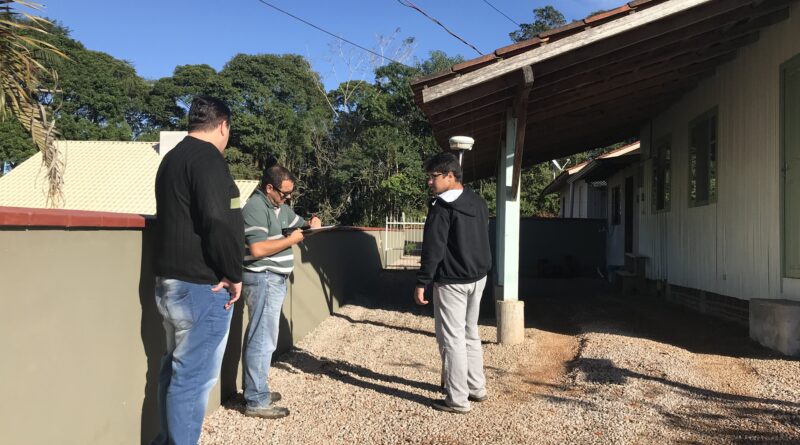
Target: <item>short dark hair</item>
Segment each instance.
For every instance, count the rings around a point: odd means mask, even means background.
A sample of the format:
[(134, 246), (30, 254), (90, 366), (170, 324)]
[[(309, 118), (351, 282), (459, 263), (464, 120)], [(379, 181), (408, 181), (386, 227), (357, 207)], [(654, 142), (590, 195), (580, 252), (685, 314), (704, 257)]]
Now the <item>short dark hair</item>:
[(265, 188), (268, 184), (274, 186), (272, 187), (279, 190), (283, 181), (287, 180), (295, 182), (295, 178), (289, 170), (280, 165), (275, 165), (264, 169), (261, 180), (261, 188)]
[(223, 121), (230, 124), (231, 112), (230, 108), (222, 101), (213, 97), (200, 95), (195, 97), (191, 104), (188, 115), (188, 132), (201, 131), (207, 131), (212, 130), (218, 126)]
[(440, 152), (424, 162), (423, 167), (425, 172), (428, 173), (438, 172), (446, 174), (452, 172), (457, 182), (462, 182), (462, 169), (456, 156), (450, 152)]

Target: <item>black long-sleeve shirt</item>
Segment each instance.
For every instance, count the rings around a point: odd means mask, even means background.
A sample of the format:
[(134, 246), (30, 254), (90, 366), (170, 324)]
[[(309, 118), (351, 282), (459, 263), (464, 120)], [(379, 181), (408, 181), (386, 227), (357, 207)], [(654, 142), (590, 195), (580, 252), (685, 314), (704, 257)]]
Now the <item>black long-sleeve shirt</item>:
[(424, 287), (433, 281), (442, 284), (465, 283), (477, 281), (486, 276), (491, 267), (491, 254), (488, 235), (488, 210), (485, 203), (474, 191), (465, 187), (461, 195), (454, 201), (448, 202), (438, 197), (431, 201), (424, 229), (421, 267), (417, 274), (417, 287)]
[(223, 277), (238, 283), (242, 281), (242, 260), (244, 256), (244, 227), (239, 200), (239, 192), (222, 155), (213, 144), (188, 136), (165, 156), (159, 167), (156, 180), (157, 222), (155, 275), (201, 284), (217, 284)]

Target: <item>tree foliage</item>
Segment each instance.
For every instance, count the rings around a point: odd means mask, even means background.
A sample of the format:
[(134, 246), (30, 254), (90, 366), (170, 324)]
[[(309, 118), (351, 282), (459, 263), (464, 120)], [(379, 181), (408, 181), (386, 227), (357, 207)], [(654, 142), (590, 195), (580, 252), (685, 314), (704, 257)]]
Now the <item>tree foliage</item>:
[(565, 25), (566, 21), (562, 13), (552, 6), (548, 5), (541, 8), (535, 8), (533, 11), (533, 21), (530, 23), (524, 23), (520, 25), (520, 28), (510, 33), (509, 36), (513, 42), (518, 42), (530, 39), (542, 32)]
[(69, 30), (61, 26), (49, 24), (45, 40), (65, 53), (67, 58), (54, 59), (46, 62), (46, 66), (58, 72), (59, 93), (56, 97), (58, 108), (56, 119), (62, 138), (69, 140), (130, 140), (144, 131), (142, 113), (147, 95), (150, 88), (146, 81), (139, 77), (131, 64), (101, 52), (89, 50), (82, 44), (69, 36)]
[[(305, 58), (297, 55), (237, 54), (219, 70), (205, 64), (177, 66), (171, 76), (149, 81), (140, 78), (130, 63), (87, 48), (70, 37), (68, 28), (44, 23), (43, 43), (64, 52), (70, 58), (46, 60), (41, 68), (59, 70), (60, 94), (37, 98), (42, 102), (59, 101), (60, 107), (56, 117), (64, 138), (82, 140), (158, 140), (160, 131), (186, 129), (188, 107), (196, 95), (211, 95), (227, 101), (233, 112), (231, 139), (225, 157), (235, 178), (258, 179), (264, 168), (279, 162), (295, 173), (297, 193), (293, 203), (300, 214), (317, 213), (324, 221), (358, 225), (382, 225), (386, 216), (394, 214), (422, 215), (429, 193), (421, 166), (424, 159), (440, 150), (434, 139), (428, 122), (415, 103), (410, 83), (415, 78), (445, 70), (464, 60), (436, 50), (410, 66), (398, 63), (374, 64), (372, 80), (348, 80), (326, 93), (319, 76)], [(555, 216), (558, 204), (553, 197), (540, 198), (541, 190), (553, 179), (554, 171), (548, 162), (524, 169), (521, 184), (521, 215)], [(34, 151), (19, 125), (7, 122), (0, 124), (0, 159), (16, 164)], [(564, 23), (564, 16), (551, 6), (535, 9), (533, 21), (511, 34), (517, 41)], [(496, 184), (492, 178), (470, 184), (486, 199), (494, 213)], [(570, 166), (578, 162), (590, 154), (572, 157)]]

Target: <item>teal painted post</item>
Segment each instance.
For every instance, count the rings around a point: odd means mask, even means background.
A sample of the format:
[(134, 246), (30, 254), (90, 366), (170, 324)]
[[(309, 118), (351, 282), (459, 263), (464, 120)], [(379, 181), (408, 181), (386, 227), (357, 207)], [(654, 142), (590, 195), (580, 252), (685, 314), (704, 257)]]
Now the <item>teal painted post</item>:
[(506, 135), (504, 144), (501, 151), (501, 161), (499, 165), (497, 188), (496, 246), (497, 268), (497, 281), (496, 300), (501, 301), (518, 301), (519, 250), (520, 206), (519, 193), (515, 193), (517, 197), (515, 200), (511, 189), (514, 172), (514, 162), (517, 125), (517, 120), (509, 109), (506, 115)]

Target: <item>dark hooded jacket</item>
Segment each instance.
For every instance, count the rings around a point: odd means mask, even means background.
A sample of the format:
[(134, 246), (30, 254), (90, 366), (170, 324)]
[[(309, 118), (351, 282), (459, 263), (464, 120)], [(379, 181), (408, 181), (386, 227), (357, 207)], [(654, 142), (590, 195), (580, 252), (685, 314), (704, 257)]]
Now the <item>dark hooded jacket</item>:
[(421, 267), (417, 275), (417, 287), (427, 286), (432, 281), (443, 284), (468, 283), (477, 281), (486, 276), (491, 267), (491, 255), (488, 232), (488, 210), (484, 200), (466, 186), (461, 195), (455, 200), (449, 203), (438, 197), (430, 201), (424, 232)]

